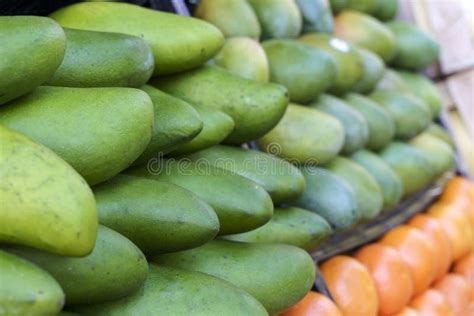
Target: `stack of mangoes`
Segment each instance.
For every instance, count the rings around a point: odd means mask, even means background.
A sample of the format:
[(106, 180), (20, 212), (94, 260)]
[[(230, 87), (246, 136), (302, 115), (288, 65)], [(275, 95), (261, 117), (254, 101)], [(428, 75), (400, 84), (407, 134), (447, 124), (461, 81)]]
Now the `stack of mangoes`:
[(437, 56), (439, 50), (430, 37), (412, 26), (396, 22), (383, 23), (367, 15), (347, 8), (367, 12), (379, 17), (391, 17), (391, 1), (375, 1), (379, 7), (365, 11), (340, 2), (334, 20), (328, 3), (322, 0), (201, 0), (192, 18), (157, 11), (122, 2), (82, 2), (65, 7), (47, 16), (0, 16), (0, 176), (0, 315), (56, 315), (64, 308), (68, 313), (109, 315), (275, 315), (294, 305), (312, 288), (316, 270), (309, 254), (332, 233), (370, 220), (398, 203), (400, 199), (421, 189), (453, 165), (453, 151), (446, 133), (432, 121), (441, 109), (441, 98), (431, 81), (412, 71), (429, 65)]

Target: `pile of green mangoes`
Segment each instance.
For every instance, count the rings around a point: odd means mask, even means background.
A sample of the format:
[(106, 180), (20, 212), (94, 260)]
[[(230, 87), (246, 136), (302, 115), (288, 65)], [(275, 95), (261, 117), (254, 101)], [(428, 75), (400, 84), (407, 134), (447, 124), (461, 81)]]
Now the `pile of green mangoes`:
[(368, 221), (394, 206), (404, 197), (422, 189), (454, 165), (453, 147), (448, 135), (433, 121), (441, 111), (441, 98), (432, 81), (415, 72), (433, 63), (438, 55), (438, 47), (428, 34), (404, 22), (390, 21), (397, 11), (396, 0), (348, 1), (298, 0), (201, 0), (192, 17), (179, 16), (120, 2), (85, 2), (69, 5), (47, 16), (2, 16), (0, 24), (0, 315), (276, 315), (298, 302), (312, 288), (316, 270), (310, 254), (331, 234)]

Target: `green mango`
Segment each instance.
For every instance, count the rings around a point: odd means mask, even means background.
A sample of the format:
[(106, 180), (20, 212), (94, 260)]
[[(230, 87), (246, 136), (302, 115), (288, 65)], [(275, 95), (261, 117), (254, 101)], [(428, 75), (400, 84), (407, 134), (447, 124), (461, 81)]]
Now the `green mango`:
[(124, 34), (69, 29), (65, 29), (66, 39), (66, 49), (64, 58), (61, 64), (47, 84), (54, 86), (77, 87), (139, 87), (146, 83), (152, 75), (154, 67), (153, 55), (150, 48), (141, 38)]
[(194, 68), (204, 63), (214, 55), (223, 46), (224, 38), (221, 32), (214, 26), (201, 20), (169, 13), (153, 10), (136, 5), (125, 3), (101, 2), (85, 2), (69, 5), (54, 12), (49, 16), (64, 27), (78, 29), (129, 34), (143, 38), (150, 47), (153, 53), (155, 66), (153, 75), (169, 74)]
[(64, 303), (65, 296), (63, 291), (55, 279), (49, 274), (32, 263), (8, 253), (0, 250), (0, 273), (1, 277), (0, 288), (0, 303), (2, 315), (14, 316), (35, 315), (55, 315), (60, 311)]
[(148, 265), (145, 257), (139, 249), (130, 241), (118, 233), (103, 226), (99, 226), (96, 244), (93, 251), (85, 257), (64, 257), (24, 247), (6, 248), (9, 252), (29, 260), (50, 273), (58, 282), (66, 294), (66, 305), (102, 303), (106, 301), (115, 300), (128, 295), (138, 290), (144, 282), (148, 273)]
[(66, 43), (66, 38), (63, 30), (58, 24), (49, 18), (36, 16), (1, 16), (0, 21), (1, 37), (2, 45), (0, 45), (0, 105), (29, 92), (50, 79), (63, 60)]
[(226, 143), (238, 144), (258, 138), (274, 127), (284, 114), (288, 101), (288, 94), (286, 89), (282, 86), (270, 83), (261, 83), (241, 78), (215, 66), (203, 66), (203, 67), (187, 72), (170, 76), (157, 78), (151, 81), (152, 85), (164, 91), (182, 99), (198, 107), (222, 111), (234, 120), (235, 127), (232, 133), (225, 139)]
[(377, 216), (383, 208), (383, 196), (382, 191), (379, 185), (372, 175), (361, 166), (348, 158), (344, 158), (339, 156), (326, 165), (324, 167), (344, 179), (352, 188), (355, 194), (358, 209), (362, 220), (365, 221), (369, 220)]
[(295, 102), (304, 104), (309, 102), (316, 98), (319, 94), (328, 89), (334, 81), (336, 74), (336, 65), (333, 58), (327, 53), (303, 43), (294, 40), (282, 39), (273, 39), (275, 40), (264, 41), (262, 45), (268, 58), (270, 74), (270, 81), (281, 84), (288, 89), (290, 100)]
[(411, 145), (397, 141), (391, 143), (383, 149), (380, 153), (381, 158), (392, 168), (399, 177), (402, 183), (403, 191), (403, 195), (409, 195), (414, 193), (428, 185), (434, 177), (434, 168), (426, 156), (418, 149)]
[(433, 167), (433, 169), (435, 176), (439, 176), (449, 170), (454, 168), (455, 164), (455, 156), (453, 150), (450, 146), (440, 139), (436, 137), (425, 132), (424, 132), (411, 139), (409, 143), (425, 155), (426, 158), (430, 163)]
[(198, 135), (186, 143), (175, 147), (168, 155), (171, 156), (179, 156), (192, 153), (201, 150), (211, 147), (220, 143), (228, 137), (235, 127), (234, 120), (228, 115), (220, 111), (210, 110), (200, 107), (196, 108), (203, 122), (203, 128)]
[(283, 158), (295, 164), (322, 164), (328, 162), (340, 152), (344, 144), (344, 128), (340, 122), (335, 118), (323, 112), (307, 107), (295, 104), (290, 104), (284, 116), (277, 126), (261, 138), (257, 140), (257, 143), (262, 150), (269, 153)]
[(268, 315), (264, 307), (254, 298), (244, 291), (225, 281), (203, 273), (158, 266), (150, 263), (148, 278), (140, 291), (122, 299), (95, 305), (87, 305), (75, 307), (76, 310), (86, 315), (122, 316), (131, 315), (189, 315), (198, 316), (225, 315), (229, 314), (255, 316), (264, 316)]
[(370, 14), (375, 10), (377, 0), (347, 0), (347, 4), (344, 9), (353, 10)]
[(379, 56), (372, 52), (368, 50), (361, 48), (356, 48), (356, 52), (357, 51), (363, 63), (363, 73), (361, 79), (352, 86), (352, 91), (363, 93), (369, 93), (374, 89), (378, 82), (382, 77), (384, 73), (385, 67), (383, 60)]
[(295, 199), (302, 194), (305, 185), (304, 178), (300, 171), (290, 163), (272, 155), (269, 155), (259, 151), (227, 146), (218, 145), (195, 153), (185, 157), (193, 162), (206, 163), (235, 173), (251, 180), (265, 189), (270, 195), (275, 205)]
[(261, 33), (261, 29), (257, 18), (251, 6), (247, 2), (246, 0), (221, 0), (217, 1), (213, 0), (200, 0), (194, 12), (195, 16), (215, 25), (223, 34), (226, 38), (235, 37), (247, 37), (259, 40)]
[[(331, 95), (323, 94), (309, 106), (312, 108), (328, 114), (338, 119), (344, 128), (344, 145), (342, 149), (342, 153), (349, 154), (354, 152), (364, 147), (368, 140), (369, 136), (369, 129), (368, 124), (364, 116), (354, 109), (341, 99)], [(318, 139), (319, 143), (322, 140)]]
[(244, 37), (236, 37), (234, 38), (227, 39), (222, 49), (214, 58), (215, 64), (225, 69), (234, 74), (246, 79), (253, 80), (260, 82), (269, 82), (269, 69), (268, 60), (264, 50), (258, 41)]
[(432, 64), (439, 57), (439, 44), (429, 35), (416, 26), (402, 21), (393, 21), (388, 23), (387, 22), (387, 27), (392, 31), (395, 36), (396, 48), (396, 53), (391, 63), (393, 65), (400, 68), (410, 69), (415, 70), (424, 68)]
[(302, 16), (303, 22), (303, 33), (314, 32), (333, 33), (333, 19), (331, 9), (329, 5), (328, 0), (295, 0), (296, 3), (300, 10)]
[(337, 94), (341, 94), (352, 88), (362, 78), (364, 67), (363, 61), (360, 57), (358, 53), (352, 45), (345, 41), (327, 34), (309, 33), (300, 37), (298, 40), (311, 46), (327, 52), (332, 57), (335, 62), (336, 68), (336, 75), (335, 79), (330, 86), (330, 92)]
[(359, 112), (366, 120), (368, 125), (369, 133), (366, 147), (373, 150), (379, 150), (393, 139), (395, 132), (395, 124), (390, 114), (383, 108), (366, 96), (354, 93), (348, 93), (344, 99), (346, 103)]
[(47, 148), (34, 142), (22, 135), (0, 125), (0, 173), (1, 177), (0, 186), (0, 201), (2, 201), (0, 208), (0, 242), (5, 243), (23, 245), (62, 255), (75, 256), (83, 256), (92, 251), (95, 242), (98, 224), (95, 201), (92, 192), (85, 182), (68, 164)]
[(375, 0), (375, 6), (372, 15), (383, 21), (394, 19), (397, 13), (398, 9), (398, 0)]
[(440, 125), (436, 123), (432, 122), (424, 132), (434, 136), (443, 141), (447, 144), (452, 148), (454, 148), (455, 147), (453, 139), (451, 137), (445, 129), (445, 128)]
[(432, 115), (433, 118), (438, 116), (441, 111), (442, 107), (442, 98), (438, 90), (435, 85), (431, 80), (424, 76), (419, 74), (403, 71), (399, 71), (398, 74), (404, 82), (410, 91), (428, 105), (430, 106)]
[(323, 217), (336, 231), (340, 231), (348, 229), (354, 226), (359, 222), (361, 215), (357, 205), (356, 197), (354, 191), (349, 184), (344, 179), (325, 169), (313, 166), (302, 166), (300, 169), (305, 178), (306, 184), (306, 188), (302, 196), (290, 204), (305, 208)]
[(347, 8), (349, 0), (329, 0), (332, 11), (335, 14), (340, 13), (338, 12), (342, 11)]
[(147, 94), (141, 90), (130, 88), (77, 88), (55, 87), (39, 87), (35, 91), (0, 108), (0, 123), (26, 135), (50, 148), (67, 162), (92, 185), (107, 180), (127, 167), (141, 154), (148, 145), (151, 139), (153, 124), (153, 105)]
[(409, 94), (413, 93), (404, 80), (400, 75), (400, 73), (390, 68), (386, 68), (384, 73), (382, 77), (378, 82), (375, 88), (378, 90), (388, 90), (397, 91)]
[(154, 166), (143, 166), (128, 170), (127, 174), (138, 177), (142, 177), (174, 184), (184, 188), (194, 193), (201, 199), (210, 205), (216, 212), (220, 224), (219, 235), (225, 235), (249, 231), (261, 226), (268, 222), (273, 214), (273, 206), (271, 198), (261, 186), (246, 178), (227, 170), (211, 166), (204, 162), (191, 162), (187, 159), (181, 160), (163, 160), (157, 173)]
[(97, 204), (100, 223), (118, 232), (128, 238), (146, 254), (154, 254), (184, 250), (202, 245), (216, 236), (219, 230), (219, 221), (212, 207), (190, 192), (173, 184), (141, 178), (119, 175), (112, 179), (93, 188)]
[(359, 12), (347, 10), (335, 17), (334, 22), (334, 33), (336, 37), (339, 37), (353, 44), (358, 45), (375, 53), (385, 62), (390, 61), (395, 55), (397, 47), (395, 37), (391, 30), (385, 25), (369, 15)]
[(370, 95), (370, 98), (388, 111), (395, 122), (395, 137), (402, 139), (408, 139), (415, 136), (427, 128), (431, 121), (431, 110), (426, 104), (416, 97), (402, 92), (383, 90), (377, 90)]
[(269, 314), (277, 314), (298, 302), (312, 287), (315, 276), (315, 268), (312, 259), (307, 252), (297, 247), (283, 244), (244, 243), (220, 240), (214, 240), (201, 247), (185, 251), (153, 257), (153, 261), (159, 264), (179, 268), (206, 273), (225, 280), (244, 290), (257, 299), (267, 310)]
[(151, 159), (155, 157), (159, 158), (173, 150), (179, 146), (185, 144), (196, 137), (203, 130), (203, 119), (199, 114), (191, 105), (184, 101), (167, 94), (149, 85), (146, 85), (141, 87), (149, 96), (153, 104), (154, 112), (154, 123), (150, 142), (142, 153), (133, 163), (135, 165), (147, 163)]
[(261, 37), (264, 39), (275, 38), (293, 38), (299, 35), (302, 29), (303, 20), (299, 9), (294, 0), (246, 0), (252, 7), (259, 21), (262, 31)]
[(402, 190), (403, 190), (401, 181), (399, 177), (390, 167), (385, 161), (376, 154), (367, 150), (360, 150), (352, 155), (351, 158), (353, 160), (363, 167), (367, 171), (368, 171), (377, 182), (381, 190), (383, 198), (383, 206), (385, 209), (396, 206), (403, 194)]
[(239, 234), (226, 236), (222, 239), (252, 243), (280, 243), (292, 245), (302, 248), (310, 252), (316, 249), (332, 232), (331, 228), (326, 220), (320, 216), (310, 211), (295, 207), (289, 207), (285, 208), (276, 208), (272, 219), (266, 224), (250, 232)]

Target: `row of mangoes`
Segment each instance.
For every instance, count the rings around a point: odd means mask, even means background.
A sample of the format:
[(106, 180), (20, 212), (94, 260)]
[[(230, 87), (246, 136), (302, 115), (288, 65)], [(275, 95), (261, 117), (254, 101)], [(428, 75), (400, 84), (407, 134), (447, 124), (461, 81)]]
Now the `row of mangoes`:
[[(246, 41), (225, 41), (220, 29), (196, 19), (154, 11), (123, 3), (84, 3), (68, 6), (50, 15), (55, 20), (41, 17), (0, 17), (0, 31), (9, 44), (0, 46), (2, 76), (0, 80), (1, 198), (4, 202), (0, 235), (2, 246), (0, 269), (9, 278), (1, 284), (8, 296), (2, 298), (2, 308), (11, 314), (55, 314), (65, 305), (76, 312), (110, 315), (163, 314), (224, 315), (231, 311), (244, 315), (276, 314), (294, 304), (313, 286), (314, 266), (307, 252), (313, 250), (334, 230), (346, 229), (376, 216), (384, 208), (394, 205), (402, 196), (420, 189), (453, 164), (450, 146), (437, 139), (447, 137), (435, 124), (426, 129), (437, 110), (438, 97), (430, 82), (415, 74), (405, 74), (415, 82), (399, 92), (404, 83), (394, 71), (385, 71), (382, 61), (375, 79), (370, 79), (368, 91), (378, 87), (370, 99), (355, 93), (346, 95), (335, 87), (355, 70), (343, 72), (347, 59), (336, 57), (346, 50), (363, 50), (348, 42), (328, 35), (308, 34), (309, 38), (322, 38), (331, 48), (327, 50), (288, 39), (273, 39), (261, 45), (254, 41), (248, 54), (237, 54), (227, 46), (234, 42), (238, 52)], [(264, 56), (263, 79), (250, 80), (238, 70), (258, 73), (238, 60), (237, 75), (226, 62), (232, 57), (251, 59), (255, 56)], [(268, 153), (230, 146), (253, 140)], [(256, 1), (231, 1), (258, 13)], [(308, 106), (287, 103), (300, 95), (306, 96)], [(425, 130), (410, 143), (390, 142), (394, 137), (405, 140)], [(295, 4), (291, 1), (271, 1), (265, 5), (270, 12), (274, 3)], [(366, 79), (372, 64), (360, 70)], [(383, 150), (380, 156), (362, 148)], [(227, 12), (228, 22), (240, 15)], [(413, 102), (426, 111), (413, 111)], [(321, 94), (328, 89), (340, 97)], [(216, 65), (201, 65), (211, 58)], [(377, 93), (390, 101), (377, 101)], [(270, 33), (265, 38), (287, 36)], [(258, 15), (258, 25), (264, 26), (263, 18)], [(363, 64), (358, 54), (355, 64)], [(378, 58), (367, 50), (365, 55)]]

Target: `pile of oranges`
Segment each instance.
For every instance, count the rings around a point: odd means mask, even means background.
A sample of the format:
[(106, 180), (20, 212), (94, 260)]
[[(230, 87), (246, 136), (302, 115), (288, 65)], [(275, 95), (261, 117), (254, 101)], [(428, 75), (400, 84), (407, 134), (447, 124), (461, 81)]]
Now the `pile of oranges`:
[(363, 316), (381, 315), (412, 316), (461, 316), (474, 315), (474, 183), (460, 177), (455, 177), (449, 181), (440, 199), (423, 213), (415, 216), (408, 222), (390, 230), (377, 242), (363, 246), (351, 256), (342, 255), (333, 257), (325, 262), (319, 267), (334, 301), (316, 292), (311, 292), (301, 301), (286, 312), (283, 316)]

